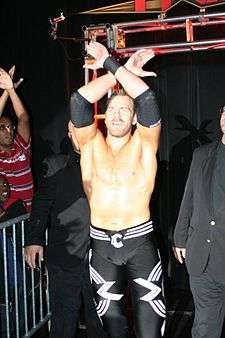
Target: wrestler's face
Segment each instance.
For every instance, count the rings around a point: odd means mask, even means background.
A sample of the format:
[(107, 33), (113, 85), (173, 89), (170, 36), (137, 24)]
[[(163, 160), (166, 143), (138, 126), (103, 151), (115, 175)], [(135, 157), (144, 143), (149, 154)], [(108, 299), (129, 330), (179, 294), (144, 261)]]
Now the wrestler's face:
[(132, 124), (135, 124), (135, 120), (134, 107), (133, 102), (131, 98), (125, 95), (126, 96), (116, 95), (110, 102), (107, 108), (105, 115), (105, 123), (109, 134), (116, 137), (122, 137), (126, 135), (131, 132), (132, 126)]
[(6, 179), (2, 176), (0, 176), (0, 202), (3, 203), (8, 199), (10, 194), (10, 190), (9, 185)]
[(14, 127), (10, 119), (5, 117), (1, 117), (0, 120), (0, 150), (10, 150), (13, 143), (14, 135)]

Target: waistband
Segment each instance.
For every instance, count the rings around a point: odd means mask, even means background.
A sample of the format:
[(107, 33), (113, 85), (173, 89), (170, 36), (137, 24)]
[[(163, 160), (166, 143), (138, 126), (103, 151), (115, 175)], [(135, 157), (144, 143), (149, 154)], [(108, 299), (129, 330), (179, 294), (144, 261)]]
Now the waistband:
[(147, 234), (153, 231), (153, 223), (150, 219), (149, 221), (134, 227), (122, 230), (116, 231), (108, 230), (104, 230), (97, 228), (92, 225), (91, 224), (90, 231), (90, 237), (101, 241), (106, 241), (110, 242), (114, 246), (115, 243), (117, 243), (122, 240), (127, 240), (133, 238), (139, 237)]

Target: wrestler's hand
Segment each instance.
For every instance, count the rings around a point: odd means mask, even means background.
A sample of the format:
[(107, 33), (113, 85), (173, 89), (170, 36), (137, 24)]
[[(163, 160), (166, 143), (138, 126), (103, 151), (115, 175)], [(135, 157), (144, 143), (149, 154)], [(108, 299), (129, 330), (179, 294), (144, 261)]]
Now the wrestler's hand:
[(4, 69), (0, 68), (0, 88), (8, 90), (13, 88), (14, 87), (12, 78), (11, 78), (10, 74), (5, 71)]
[(182, 264), (183, 264), (186, 257), (186, 248), (173, 247), (173, 250), (175, 258)]
[(87, 54), (91, 56), (92, 57), (91, 59), (87, 58), (85, 63), (83, 67), (86, 68), (95, 70), (103, 67), (104, 62), (109, 55), (109, 53), (106, 47), (100, 43), (96, 42), (90, 42), (90, 43), (87, 47)]
[(151, 49), (143, 49), (137, 51), (133, 54), (131, 56), (128, 60), (124, 66), (125, 68), (134, 74), (140, 77), (152, 76), (156, 77), (157, 76), (156, 73), (147, 71), (145, 71), (142, 69), (145, 64), (155, 56), (154, 51)]
[(43, 247), (38, 245), (29, 245), (31, 246), (26, 246), (25, 249), (24, 253), (24, 257), (29, 267), (32, 269), (38, 268), (36, 263), (38, 258), (39, 266), (40, 268), (41, 264), (41, 261), (43, 261)]

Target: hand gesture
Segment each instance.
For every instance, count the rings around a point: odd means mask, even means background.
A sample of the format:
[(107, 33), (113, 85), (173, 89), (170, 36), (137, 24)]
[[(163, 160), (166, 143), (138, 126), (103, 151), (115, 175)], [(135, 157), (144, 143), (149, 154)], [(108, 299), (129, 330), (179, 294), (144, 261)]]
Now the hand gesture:
[(173, 250), (175, 258), (182, 264), (183, 264), (186, 257), (186, 248), (183, 248), (173, 247)]
[(7, 73), (4, 69), (0, 68), (0, 88), (8, 90), (13, 88), (14, 87), (12, 79), (9, 73)]
[(101, 68), (103, 68), (103, 65), (105, 60), (109, 55), (108, 51), (106, 47), (100, 43), (96, 42), (90, 42), (90, 43), (87, 47), (87, 54), (91, 56), (92, 58), (90, 62), (89, 63), (88, 57), (83, 67), (86, 68), (95, 70)]
[(134, 74), (140, 77), (152, 76), (156, 77), (157, 76), (156, 73), (152, 72), (145, 71), (142, 69), (145, 64), (151, 59), (155, 56), (153, 50), (149, 49), (143, 49), (137, 51), (133, 54), (131, 56), (128, 60), (124, 66), (125, 66), (125, 68)]
[[(15, 65), (13, 65), (10, 69), (8, 73), (9, 73), (10, 76), (13, 80), (13, 78), (15, 71)], [(14, 87), (15, 89), (19, 87), (19, 86), (23, 81), (25, 79), (21, 78), (16, 82), (14, 82)]]
[(31, 269), (33, 269), (38, 268), (36, 263), (38, 258), (39, 266), (40, 268), (41, 264), (41, 261), (43, 261), (43, 247), (38, 245), (32, 245), (25, 247), (25, 249), (24, 256), (27, 263)]

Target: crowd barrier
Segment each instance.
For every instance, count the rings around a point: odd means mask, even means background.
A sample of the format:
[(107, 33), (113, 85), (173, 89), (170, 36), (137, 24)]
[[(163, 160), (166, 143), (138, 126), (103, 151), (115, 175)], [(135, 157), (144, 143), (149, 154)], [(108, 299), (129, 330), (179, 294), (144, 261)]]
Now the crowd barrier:
[(0, 338), (19, 338), (30, 337), (43, 326), (50, 323), (50, 315), (48, 281), (48, 275), (44, 264), (36, 269), (30, 269), (27, 265), (24, 259), (24, 252), (25, 230), (29, 214), (26, 214), (19, 217), (0, 223)]

